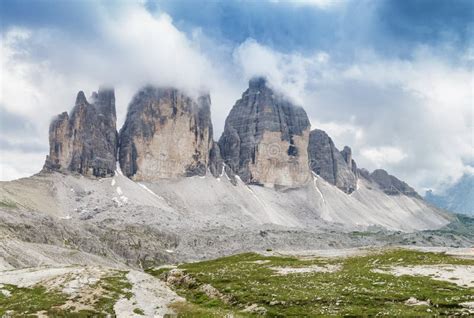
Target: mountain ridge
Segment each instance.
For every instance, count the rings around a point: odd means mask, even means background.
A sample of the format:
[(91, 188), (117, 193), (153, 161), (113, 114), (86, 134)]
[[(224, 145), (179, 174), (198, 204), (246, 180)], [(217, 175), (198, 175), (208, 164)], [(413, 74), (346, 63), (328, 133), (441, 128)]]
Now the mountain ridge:
[[(456, 218), (430, 205), (414, 194), (406, 184), (385, 172), (371, 173), (358, 167), (348, 146), (340, 152), (327, 135), (324, 140), (330, 151), (325, 151), (317, 144), (310, 147), (310, 126), (303, 108), (290, 109), (293, 105), (276, 94), (261, 81), (257, 81), (250, 94), (236, 102), (236, 116), (231, 119), (224, 136), (234, 129), (238, 137), (231, 144), (213, 141), (209, 94), (196, 101), (174, 88), (147, 87), (139, 93), (144, 95), (130, 103), (128, 120), (117, 136), (115, 126), (106, 124), (116, 111), (112, 92), (100, 99), (102, 90), (92, 96), (90, 105), (83, 93), (78, 94), (75, 116), (59, 115), (59, 122), (67, 128), (56, 133), (57, 119), (52, 122), (51, 154), (46, 161), (71, 162), (69, 158), (84, 158), (77, 164), (54, 166), (46, 164), (42, 172), (29, 178), (0, 183), (0, 232), (10, 239), (37, 244), (61, 246), (65, 244), (83, 252), (142, 266), (152, 263), (187, 261), (258, 249), (305, 249), (388, 244), (388, 236), (401, 244), (418, 240), (426, 244), (470, 244), (468, 237), (452, 236), (434, 239), (423, 233), (445, 227)], [(62, 152), (56, 152), (58, 143), (73, 146)], [(106, 147), (111, 136), (116, 138), (113, 147)], [(333, 180), (321, 172), (325, 169), (333, 174)], [(90, 124), (80, 130), (77, 123)], [(321, 170), (315, 169), (309, 163), (317, 163)], [(105, 158), (108, 170), (101, 170)], [(111, 116), (100, 113), (107, 108)], [(350, 233), (369, 233), (359, 237)], [(30, 245), (21, 243), (22, 248), (28, 249)], [(246, 110), (252, 115), (245, 119)], [(243, 148), (240, 139), (247, 143)]]

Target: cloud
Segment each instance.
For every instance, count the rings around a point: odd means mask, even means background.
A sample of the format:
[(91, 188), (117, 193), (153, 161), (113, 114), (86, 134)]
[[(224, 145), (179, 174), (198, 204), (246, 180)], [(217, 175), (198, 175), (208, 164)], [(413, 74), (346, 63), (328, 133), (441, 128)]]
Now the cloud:
[(407, 157), (407, 154), (403, 153), (401, 149), (394, 147), (386, 146), (388, 147), (377, 147), (379, 148), (373, 147), (363, 148), (358, 152), (368, 160), (374, 163), (377, 168), (381, 168), (385, 167), (389, 165), (397, 164)]
[[(306, 109), (314, 128), (322, 128), (330, 134), (339, 148), (345, 145), (351, 146), (359, 166), (371, 169), (382, 167), (418, 188), (434, 188), (446, 180), (454, 180), (466, 171), (467, 162), (473, 162), (473, 135), (472, 46), (467, 39), (469, 24), (465, 14), (455, 23), (461, 35), (450, 40), (434, 22), (438, 18), (440, 25), (447, 25), (447, 18), (437, 11), (430, 12), (430, 22), (418, 21), (421, 13), (414, 10), (409, 18), (399, 1), (346, 1), (334, 7), (324, 8), (324, 1), (313, 6), (306, 3), (250, 1), (242, 5), (242, 1), (204, 2), (198, 9), (193, 1), (159, 1), (154, 9), (152, 3), (108, 2), (77, 2), (71, 7), (61, 5), (48, 14), (47, 6), (35, 5), (38, 17), (18, 6), (7, 7), (13, 18), (6, 19), (1, 32), (0, 66), (2, 73), (0, 108), (2, 141), (10, 150), (4, 150), (0, 159), (2, 179), (25, 176), (40, 169), (46, 154), (49, 122), (55, 114), (71, 109), (78, 89), (89, 94), (103, 83), (115, 85), (119, 128), (123, 122), (128, 103), (138, 88), (146, 83), (177, 86), (192, 94), (208, 89), (211, 93), (215, 139), (219, 136), (230, 108), (246, 88), (246, 80), (255, 75), (266, 75), (273, 86)], [(395, 24), (397, 18), (406, 19), (407, 24), (418, 26), (408, 35)], [(447, 16), (454, 18), (467, 2), (459, 1)], [(386, 15), (386, 8), (394, 8), (395, 16)], [(422, 36), (427, 29), (435, 36)]]
[(438, 56), (430, 48), (422, 47), (414, 50), (412, 59), (393, 58), (379, 55), (369, 50), (360, 53), (357, 58), (349, 63), (336, 60), (326, 52), (314, 52), (310, 55), (281, 53), (252, 40), (247, 40), (235, 50), (234, 57), (246, 78), (256, 75), (266, 75), (276, 88), (290, 96), (298, 103), (305, 106), (314, 128), (326, 129), (340, 149), (344, 145), (352, 146), (355, 158), (361, 166), (369, 169), (384, 168), (418, 188), (435, 187), (444, 181), (459, 178), (465, 170), (465, 161), (474, 155), (472, 130), (473, 108), (472, 74), (468, 65), (464, 63), (454, 63), (443, 56)]

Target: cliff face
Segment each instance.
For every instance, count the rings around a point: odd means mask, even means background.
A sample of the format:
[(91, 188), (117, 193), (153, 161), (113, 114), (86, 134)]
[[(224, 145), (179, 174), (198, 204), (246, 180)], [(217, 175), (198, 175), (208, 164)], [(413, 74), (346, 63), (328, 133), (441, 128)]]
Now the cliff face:
[(354, 160), (352, 158), (352, 152), (350, 148), (346, 146), (343, 151), (339, 152), (332, 140), (324, 131), (316, 129), (310, 132), (308, 148), (309, 164), (311, 170), (316, 174), (345, 192), (350, 193), (357, 189), (357, 167)]
[(233, 173), (237, 175), (246, 183), (264, 184), (270, 186), (279, 186), (296, 187), (308, 183), (309, 177), (307, 148), (310, 126), (309, 120), (303, 108), (294, 105), (284, 98), (271, 91), (264, 78), (254, 78), (249, 83), (249, 88), (243, 93), (242, 98), (237, 101), (226, 120), (224, 131), (219, 141), (219, 145), (223, 160)]
[(196, 101), (174, 88), (158, 88), (149, 86), (137, 93), (130, 104), (125, 123), (120, 132), (120, 145), (119, 158), (121, 169), (125, 175), (135, 180), (151, 181), (166, 178), (175, 178), (183, 176), (204, 175), (209, 164), (209, 153), (212, 147), (212, 126), (210, 114), (210, 96), (206, 95), (199, 97)]
[(50, 125), (49, 134), (50, 151), (44, 166), (45, 171), (76, 172), (86, 176), (104, 177), (113, 175), (115, 170), (117, 150), (117, 142), (115, 98), (113, 89), (99, 89), (98, 93), (93, 93), (90, 104), (82, 91), (78, 93), (75, 104), (70, 117), (66, 111), (56, 117)]
[(400, 180), (394, 176), (389, 174), (383, 169), (378, 169), (373, 171), (370, 175), (370, 180), (378, 184), (378, 185), (386, 194), (393, 195), (398, 195), (402, 194), (419, 198), (421, 198), (417, 192), (411, 187), (406, 183)]

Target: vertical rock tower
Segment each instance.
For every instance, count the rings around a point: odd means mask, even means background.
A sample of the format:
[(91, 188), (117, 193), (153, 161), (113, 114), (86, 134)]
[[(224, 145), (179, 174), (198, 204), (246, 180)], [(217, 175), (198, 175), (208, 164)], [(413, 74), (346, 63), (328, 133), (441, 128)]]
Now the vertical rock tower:
[(209, 164), (209, 153), (212, 147), (212, 126), (210, 112), (210, 98), (208, 94), (200, 96), (196, 101), (174, 88), (160, 88), (148, 86), (137, 93), (130, 104), (125, 123), (120, 132), (120, 142), (119, 159), (121, 168), (124, 174), (132, 179), (142, 181), (153, 181), (164, 178), (176, 178), (184, 176), (205, 175)]
[(343, 151), (339, 152), (331, 138), (322, 130), (316, 129), (310, 132), (308, 151), (311, 170), (318, 175), (330, 183), (347, 193), (353, 192), (357, 187), (357, 167), (355, 162), (352, 158), (352, 152), (350, 148), (346, 146)]
[(49, 134), (50, 151), (44, 166), (45, 171), (75, 172), (87, 176), (104, 177), (113, 175), (115, 170), (117, 151), (117, 142), (115, 97), (113, 89), (100, 88), (98, 93), (93, 92), (90, 104), (81, 90), (78, 94), (75, 105), (70, 116), (65, 112), (57, 116), (50, 125)]
[(226, 120), (223, 134), (218, 142), (222, 157), (227, 166), (245, 182), (270, 186), (298, 187), (308, 182), (309, 176), (307, 148), (310, 128), (310, 122), (304, 109), (293, 104), (282, 96), (274, 92), (268, 85), (265, 79), (261, 77), (250, 79), (249, 87), (235, 104)]

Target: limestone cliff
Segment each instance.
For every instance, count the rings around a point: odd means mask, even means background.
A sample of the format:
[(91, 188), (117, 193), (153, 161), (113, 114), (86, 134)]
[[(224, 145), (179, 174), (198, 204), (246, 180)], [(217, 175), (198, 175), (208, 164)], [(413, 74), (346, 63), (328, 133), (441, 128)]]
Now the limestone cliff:
[(350, 148), (346, 146), (343, 151), (339, 152), (332, 140), (324, 131), (316, 129), (310, 132), (308, 150), (310, 169), (315, 173), (330, 183), (347, 193), (350, 193), (357, 189), (357, 167), (354, 160), (352, 158), (352, 152)]
[(226, 120), (224, 131), (219, 141), (219, 145), (223, 159), (228, 168), (246, 183), (263, 184), (269, 186), (277, 186), (296, 187), (308, 183), (309, 177), (307, 148), (310, 126), (308, 118), (304, 109), (293, 104), (282, 96), (274, 92), (267, 84), (266, 80), (262, 78), (255, 78), (249, 81), (249, 87), (233, 107)]
[(89, 103), (81, 90), (78, 94), (75, 105), (70, 116), (65, 112), (57, 116), (50, 125), (49, 134), (50, 151), (44, 166), (45, 171), (76, 172), (86, 176), (106, 177), (114, 174), (116, 162), (117, 144), (116, 118), (114, 90), (101, 88), (97, 93), (93, 93)]
[(421, 199), (421, 196), (411, 187), (406, 183), (400, 180), (394, 176), (389, 174), (383, 169), (378, 169), (373, 171), (370, 175), (370, 180), (376, 183), (386, 194), (393, 195), (398, 195), (403, 194), (405, 195), (417, 197)]
[(120, 132), (120, 142), (119, 158), (121, 169), (125, 175), (135, 180), (151, 181), (166, 178), (176, 178), (184, 176), (205, 175), (209, 164), (209, 154), (212, 147), (212, 126), (210, 114), (210, 95), (203, 95), (195, 100), (174, 88), (160, 88), (147, 86), (135, 95), (129, 107), (125, 123)]

